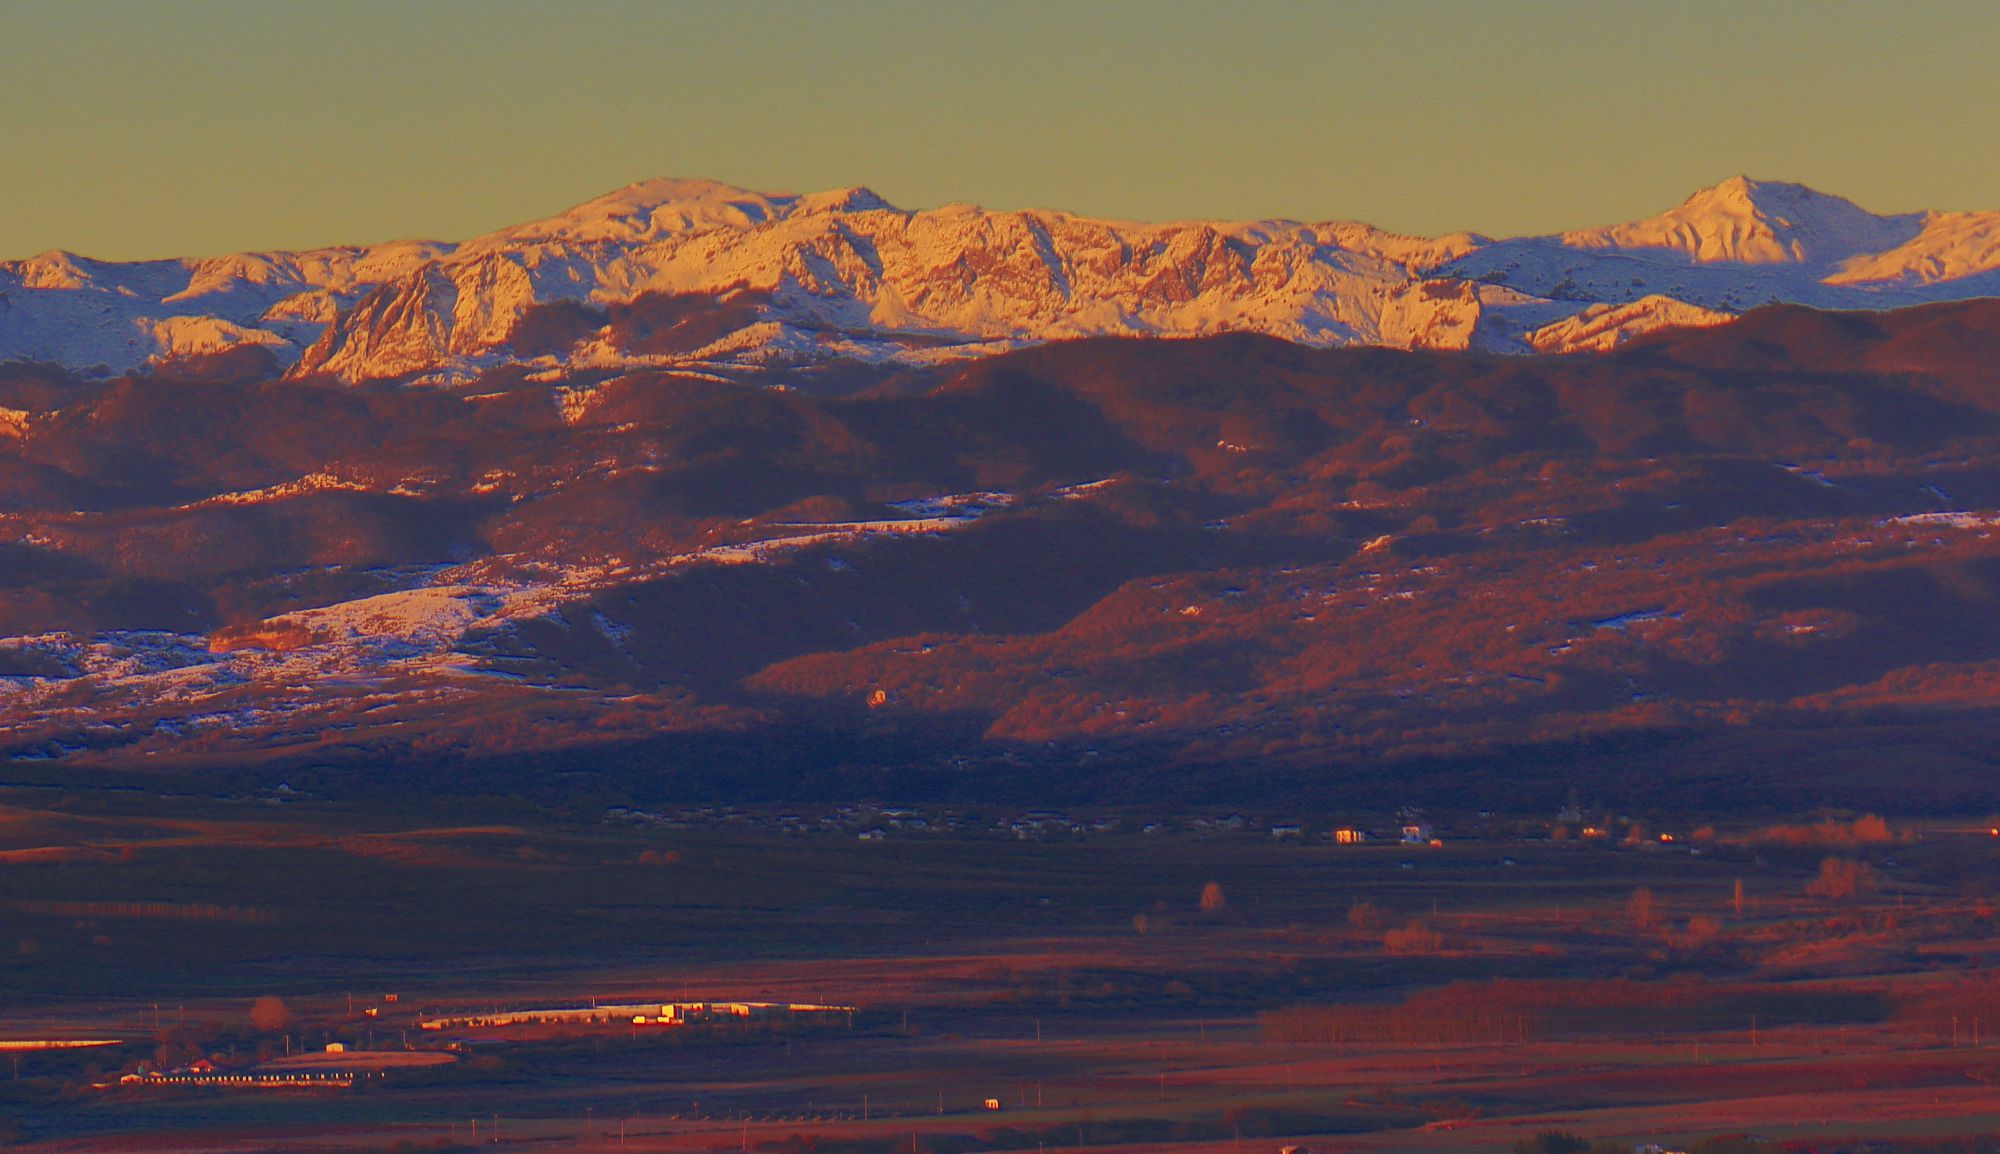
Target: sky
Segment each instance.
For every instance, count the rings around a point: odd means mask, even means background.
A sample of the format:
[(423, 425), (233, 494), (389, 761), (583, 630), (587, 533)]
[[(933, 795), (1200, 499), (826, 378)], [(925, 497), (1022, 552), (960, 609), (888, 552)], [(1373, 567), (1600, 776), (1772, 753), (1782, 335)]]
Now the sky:
[(1989, 132), (2000, 105), (2000, 6), (1967, 2), (1412, 0), (1378, 3), (1183, 3), (1178, 0), (721, 2), (374, 0), (0, 0), (0, 259), (60, 248), (115, 260), (422, 237), (455, 240), (551, 214), (640, 178), (699, 176), (771, 192), (865, 185), (905, 208), (968, 201), (999, 209), (1042, 207), (1124, 219), (1239, 218), (1352, 219), (1410, 233), (1534, 234), (1647, 217), (1732, 174), (1799, 181), (1879, 211), (2000, 208), (2000, 161)]

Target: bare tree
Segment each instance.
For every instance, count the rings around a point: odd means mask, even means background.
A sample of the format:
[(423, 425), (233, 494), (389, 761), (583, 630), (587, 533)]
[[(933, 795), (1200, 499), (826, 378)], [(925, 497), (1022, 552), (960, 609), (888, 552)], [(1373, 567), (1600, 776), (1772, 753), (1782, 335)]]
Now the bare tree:
[(1651, 927), (1654, 917), (1654, 893), (1650, 888), (1640, 887), (1633, 890), (1628, 900), (1627, 908), (1628, 916), (1635, 927), (1643, 930)]
[(292, 1013), (282, 999), (267, 995), (256, 999), (251, 1006), (250, 1017), (252, 1026), (261, 1032), (272, 1033), (280, 1032), (292, 1023)]
[(1436, 953), (1443, 946), (1443, 934), (1419, 921), (1412, 920), (1401, 927), (1386, 931), (1383, 936), (1383, 945), (1386, 952), (1397, 955)]
[(1829, 856), (1822, 861), (1818, 876), (1806, 886), (1806, 895), (1836, 900), (1856, 896), (1874, 888), (1874, 871), (1867, 863)]

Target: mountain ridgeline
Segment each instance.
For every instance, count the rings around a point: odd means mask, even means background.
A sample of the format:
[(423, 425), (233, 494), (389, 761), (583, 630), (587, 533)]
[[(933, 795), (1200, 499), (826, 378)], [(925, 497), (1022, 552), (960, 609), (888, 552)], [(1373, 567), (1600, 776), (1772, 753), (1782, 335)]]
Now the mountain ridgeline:
[[(1874, 313), (1767, 306), (1728, 324), (1637, 336), (1614, 352), (1567, 357), (1310, 346), (1259, 335), (1062, 340), (969, 361), (746, 366), (732, 378), (680, 368), (492, 366), (449, 390), (294, 373), (270, 348), (242, 347), (104, 378), (21, 362), (0, 369), (0, 757), (17, 780), (144, 773), (253, 774), (348, 788), (589, 789), (635, 798), (904, 798), (1102, 801), (1286, 798), (1543, 806), (1579, 789), (1614, 803), (1961, 810), (2000, 805), (1991, 753), (2000, 723), (2000, 301), (1974, 300)], [(610, 330), (624, 347), (676, 347), (737, 324), (729, 301), (681, 296), (529, 307), (510, 331), (551, 345)]]
[(467, 385), (498, 366), (519, 365), (546, 376), (665, 367), (726, 377), (833, 362), (927, 369), (1050, 341), (1092, 336), (1195, 337), (1248, 331), (1317, 347), (1372, 346), (1533, 354), (1609, 349), (1650, 330), (1718, 324), (1765, 303), (1876, 309), (2000, 294), (2000, 212), (1878, 214), (1799, 185), (1735, 177), (1648, 219), (1533, 238), (1408, 237), (1350, 221), (1104, 221), (1053, 210), (991, 211), (967, 204), (906, 211), (859, 187), (804, 195), (761, 193), (696, 179), (642, 181), (551, 217), (462, 242), (421, 241), (130, 263), (104, 262), (60, 251), (0, 264), (0, 359), (47, 362), (95, 379), (234, 348), (263, 350), (294, 379)]

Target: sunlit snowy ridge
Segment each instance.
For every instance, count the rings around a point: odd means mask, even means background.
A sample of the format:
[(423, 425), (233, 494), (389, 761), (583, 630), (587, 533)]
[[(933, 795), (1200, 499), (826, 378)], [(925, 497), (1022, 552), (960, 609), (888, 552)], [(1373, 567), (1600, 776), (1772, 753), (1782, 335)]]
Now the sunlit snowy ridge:
[[(250, 345), (266, 347), (294, 373), (350, 380), (409, 379), (448, 383), (501, 363), (523, 362), (551, 370), (632, 366), (757, 366), (830, 360), (922, 364), (995, 353), (1029, 344), (1088, 335), (1184, 337), (1246, 330), (1308, 344), (1561, 353), (1605, 349), (1658, 327), (1713, 325), (1755, 306), (1780, 301), (1830, 308), (1882, 308), (2000, 293), (2000, 213), (1877, 214), (1801, 186), (1736, 178), (1698, 192), (1679, 207), (1645, 221), (1502, 241), (1465, 233), (1427, 240), (1349, 222), (1115, 222), (1044, 210), (1001, 212), (964, 204), (910, 212), (863, 189), (776, 196), (693, 179), (642, 181), (559, 215), (458, 244), (419, 242), (135, 263), (100, 262), (60, 251), (0, 264), (0, 358), (53, 362), (83, 373), (120, 373), (154, 361)], [(602, 310), (653, 296), (709, 301), (722, 311), (663, 340), (632, 340)], [(522, 328), (537, 306), (575, 306), (553, 333)]]

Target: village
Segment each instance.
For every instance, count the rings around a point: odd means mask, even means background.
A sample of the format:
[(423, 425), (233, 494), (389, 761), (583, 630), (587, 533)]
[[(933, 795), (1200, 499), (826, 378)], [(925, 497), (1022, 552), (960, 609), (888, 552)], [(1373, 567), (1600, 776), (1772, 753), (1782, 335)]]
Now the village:
[(1146, 815), (1122, 811), (1093, 812), (1062, 809), (1035, 809), (997, 813), (910, 805), (842, 805), (816, 811), (730, 806), (695, 806), (656, 810), (615, 807), (605, 813), (606, 824), (664, 831), (727, 829), (797, 836), (845, 836), (869, 843), (902, 837), (979, 836), (1028, 841), (1146, 836), (1245, 837), (1326, 844), (1431, 846), (1453, 841), (1574, 840), (1670, 846), (1687, 838), (1627, 814), (1589, 813), (1573, 800), (1544, 821), (1480, 810), (1435, 819), (1419, 807), (1406, 806), (1394, 812), (1342, 819), (1222, 811), (1203, 814)]
[(857, 1007), (767, 1002), (672, 1002), (664, 1003), (606, 1004), (577, 1007), (520, 1009), (420, 1019), (419, 1029), (433, 1032), (515, 1026), (546, 1025), (679, 1027), (747, 1023), (790, 1025), (838, 1021), (850, 1027)]
[[(239, 1090), (347, 1089), (402, 1073), (451, 1065), (478, 1047), (553, 1037), (658, 1030), (720, 1030), (754, 1028), (773, 1034), (833, 1025), (851, 1028), (858, 1006), (739, 1001), (602, 1002), (579, 1006), (500, 1008), (435, 1013), (403, 1010), (399, 994), (387, 993), (358, 1002), (349, 997), (345, 1014), (315, 1022), (322, 1039), (317, 1048), (306, 1045), (307, 1029), (294, 1034), (290, 1011), (275, 999), (263, 999), (252, 1009), (258, 1025), (283, 1027), (283, 1056), (212, 1054), (173, 1064), (142, 1060), (114, 1081), (95, 1083), (99, 1090), (164, 1087), (206, 1087)], [(120, 1045), (120, 1038), (42, 1043), (35, 1048)]]

